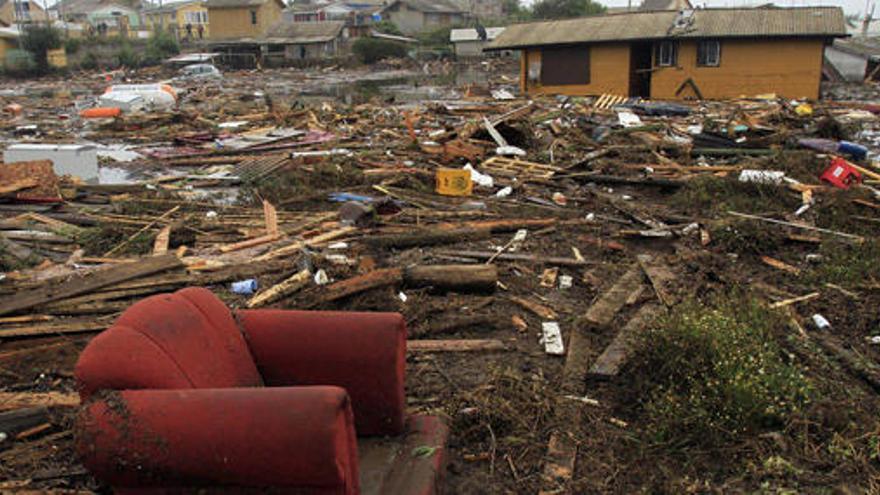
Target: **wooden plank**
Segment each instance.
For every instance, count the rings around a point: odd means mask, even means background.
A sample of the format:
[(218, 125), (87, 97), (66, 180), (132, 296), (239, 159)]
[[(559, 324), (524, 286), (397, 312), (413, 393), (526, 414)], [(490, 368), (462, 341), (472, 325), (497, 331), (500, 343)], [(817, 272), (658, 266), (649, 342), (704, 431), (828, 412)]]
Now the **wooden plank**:
[(23, 337), (29, 337), (51, 335), (57, 335), (75, 333), (101, 331), (109, 327), (110, 322), (91, 319), (87, 321), (78, 321), (70, 323), (65, 323), (46, 325), (26, 326), (7, 328), (0, 328), (0, 338)]
[(411, 340), (407, 341), (407, 352), (477, 352), (504, 351), (508, 350), (507, 346), (501, 341), (496, 339), (466, 339), (462, 340)]
[(521, 307), (529, 311), (546, 320), (555, 320), (558, 316), (556, 312), (552, 309), (530, 300), (515, 296), (509, 296), (510, 300)]
[(309, 283), (311, 276), (311, 272), (306, 269), (294, 274), (288, 278), (264, 291), (257, 294), (250, 299), (247, 304), (248, 309), (263, 306), (299, 290), (303, 288)]
[(80, 403), (79, 395), (75, 393), (55, 392), (33, 393), (0, 392), (0, 410), (5, 411), (17, 409), (43, 406), (46, 407), (78, 407)]
[(631, 354), (633, 344), (638, 335), (657, 317), (663, 313), (663, 308), (655, 304), (645, 304), (636, 313), (619, 332), (594, 363), (589, 372), (591, 376), (606, 378), (616, 376)]
[(361, 292), (385, 286), (397, 284), (401, 283), (403, 279), (403, 270), (399, 268), (388, 268), (375, 270), (365, 274), (340, 281), (325, 287), (319, 293), (314, 301), (305, 304), (306, 307), (312, 307), (323, 303), (330, 302)]
[(649, 279), (654, 290), (661, 302), (668, 307), (673, 306), (677, 301), (675, 295), (669, 291), (669, 287), (676, 276), (665, 264), (657, 260), (654, 256), (643, 254), (637, 256), (638, 263)]
[(88, 293), (110, 285), (184, 266), (175, 255), (163, 255), (155, 257), (145, 258), (139, 262), (121, 264), (81, 277), (75, 277), (59, 284), (49, 284), (6, 298), (0, 304), (0, 315), (7, 314), (32, 308), (44, 304)]

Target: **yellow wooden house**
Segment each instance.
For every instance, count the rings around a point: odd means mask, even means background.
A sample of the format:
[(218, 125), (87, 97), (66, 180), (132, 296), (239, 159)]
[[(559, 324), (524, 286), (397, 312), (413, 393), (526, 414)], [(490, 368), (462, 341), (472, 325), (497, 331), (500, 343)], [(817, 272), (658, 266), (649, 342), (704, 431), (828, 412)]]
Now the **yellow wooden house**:
[(252, 39), (265, 36), (269, 29), (281, 20), (285, 5), (282, 0), (208, 0), (206, 4), (211, 22), (211, 39)]
[(771, 93), (790, 98), (818, 98), (824, 49), (834, 38), (847, 36), (844, 15), (841, 7), (809, 7), (787, 8), (764, 7), (760, 8), (730, 8), (620, 13), (566, 20), (511, 25), (483, 50), (518, 50), (522, 51), (520, 77), (521, 90), (528, 95), (546, 94), (589, 95), (611, 94), (659, 99), (722, 99)]
[(156, 7), (144, 10), (144, 21), (151, 32), (162, 30), (172, 33), (180, 40), (189, 39), (196, 40), (208, 38), (210, 34), (208, 8), (203, 0), (195, 0), (170, 3), (166, 3), (160, 7)]

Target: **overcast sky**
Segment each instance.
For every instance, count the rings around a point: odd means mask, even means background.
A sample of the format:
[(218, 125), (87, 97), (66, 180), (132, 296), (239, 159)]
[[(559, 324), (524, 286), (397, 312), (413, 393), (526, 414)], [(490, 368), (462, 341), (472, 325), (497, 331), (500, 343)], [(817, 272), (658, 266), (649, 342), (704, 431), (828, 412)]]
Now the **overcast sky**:
[[(771, 3), (780, 6), (841, 6), (847, 14), (863, 13), (866, 5), (865, 0), (836, 0), (832, 1), (826, 0), (771, 0), (765, 1), (743, 0), (691, 0), (694, 6), (721, 7), (735, 7), (750, 6)], [(627, 0), (601, 0), (599, 1), (607, 6), (627, 6)], [(640, 4), (640, 0), (633, 0), (633, 5), (636, 6)], [(875, 16), (880, 15), (880, 10), (875, 9)]]

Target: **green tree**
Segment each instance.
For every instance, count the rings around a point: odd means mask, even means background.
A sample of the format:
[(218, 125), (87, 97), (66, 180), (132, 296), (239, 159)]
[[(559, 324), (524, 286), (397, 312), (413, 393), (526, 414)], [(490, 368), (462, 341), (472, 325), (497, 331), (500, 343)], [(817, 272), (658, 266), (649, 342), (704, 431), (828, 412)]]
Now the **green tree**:
[(606, 8), (601, 4), (588, 0), (541, 0), (533, 5), (532, 10), (532, 15), (538, 19), (557, 19), (578, 17), (601, 14), (605, 12)]
[(373, 38), (362, 37), (357, 39), (352, 46), (352, 52), (362, 63), (371, 64), (385, 58), (394, 57), (405, 57), (408, 53), (404, 44), (393, 41)]
[(174, 36), (169, 32), (157, 28), (148, 40), (143, 59), (147, 65), (153, 65), (160, 64), (166, 58), (179, 54), (180, 50), (180, 46)]
[(49, 72), (48, 51), (55, 49), (60, 48), (63, 44), (61, 35), (58, 30), (48, 26), (33, 25), (27, 27), (20, 39), (21, 47), (29, 52), (33, 55), (36, 65), (36, 69), (39, 74), (45, 74)]
[(403, 34), (395, 23), (386, 19), (372, 24), (373, 29), (378, 32), (381, 33), (392, 35), (402, 36)]

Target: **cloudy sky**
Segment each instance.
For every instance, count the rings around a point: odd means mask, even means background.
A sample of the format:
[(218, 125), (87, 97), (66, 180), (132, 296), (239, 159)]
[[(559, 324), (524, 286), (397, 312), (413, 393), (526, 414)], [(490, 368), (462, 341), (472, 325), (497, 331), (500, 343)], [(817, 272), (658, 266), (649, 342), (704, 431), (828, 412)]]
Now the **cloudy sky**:
[[(864, 13), (866, 4), (864, 0), (769, 0), (765, 1), (745, 0), (691, 0), (695, 6), (720, 7), (734, 7), (749, 6), (769, 3), (771, 2), (779, 6), (825, 6), (830, 5), (841, 6), (847, 14)], [(627, 0), (600, 0), (600, 2), (608, 6), (627, 6)], [(641, 0), (633, 0), (633, 5), (639, 5)], [(875, 16), (880, 15), (880, 8), (875, 9)]]

